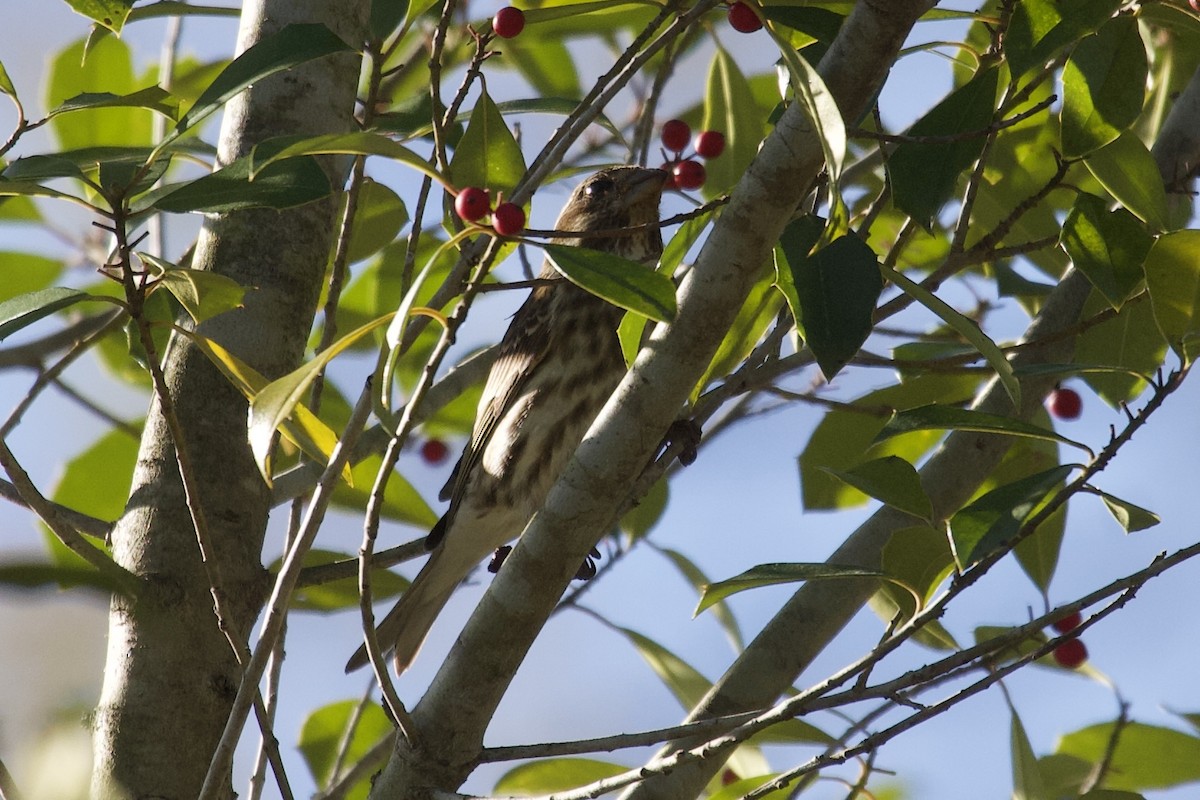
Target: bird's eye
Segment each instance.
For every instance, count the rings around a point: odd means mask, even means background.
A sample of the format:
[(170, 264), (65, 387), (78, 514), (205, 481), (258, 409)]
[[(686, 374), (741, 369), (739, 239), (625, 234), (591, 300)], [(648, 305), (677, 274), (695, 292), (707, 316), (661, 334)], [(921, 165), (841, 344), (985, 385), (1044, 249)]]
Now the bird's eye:
[(615, 187), (614, 181), (609, 178), (605, 177), (596, 179), (586, 186), (585, 191), (586, 196), (594, 198), (600, 197), (612, 191)]

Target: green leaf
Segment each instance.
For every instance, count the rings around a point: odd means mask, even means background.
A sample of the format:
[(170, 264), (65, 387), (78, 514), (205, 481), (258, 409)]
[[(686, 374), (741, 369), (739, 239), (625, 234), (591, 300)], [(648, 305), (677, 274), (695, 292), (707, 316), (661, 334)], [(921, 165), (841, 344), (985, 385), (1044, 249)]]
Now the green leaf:
[(115, 33), (120, 33), (133, 5), (134, 0), (67, 0), (68, 4), (78, 13), (91, 19)]
[(1144, 277), (1142, 266), (1153, 240), (1142, 224), (1127, 210), (1120, 208), (1110, 212), (1105, 201), (1093, 195), (1080, 193), (1063, 226), (1061, 244), (1071, 257), (1074, 264), (1106, 298), (1116, 311), (1136, 292)]
[(790, 223), (780, 240), (780, 246), (789, 266), (801, 310), (799, 321), (803, 328), (805, 341), (813, 353), (826, 380), (831, 380), (857, 353), (871, 332), (874, 312), (883, 284), (877, 259), (870, 247), (852, 231), (810, 255), (806, 249), (811, 231), (795, 231)]
[[(1130, 375), (1116, 371), (1106, 374), (1088, 372), (1083, 374), (1084, 381), (1113, 407), (1132, 400), (1144, 390), (1147, 384), (1143, 376), (1150, 375), (1162, 364), (1168, 346), (1156, 322), (1152, 305), (1143, 296), (1136, 302), (1126, 303), (1117, 316), (1085, 330), (1077, 340), (1075, 355), (1077, 362), (1110, 366), (1116, 370), (1126, 370)], [(1099, 291), (1093, 291), (1085, 304), (1081, 319), (1088, 319), (1110, 307)]]
[[(436, 523), (438, 516), (410, 483), (399, 473), (393, 472), (387, 483), (379, 510), (382, 517), (389, 520), (409, 524), (419, 529), (426, 531)], [(362, 513), (366, 509), (371, 487), (382, 463), (381, 456), (373, 455), (358, 462), (352, 468), (353, 486), (342, 483), (336, 484), (331, 502), (336, 506)]]
[[(568, 116), (576, 112), (579, 106), (579, 101), (570, 98), (574, 93), (549, 93), (545, 96), (523, 99), (504, 101), (497, 103), (496, 107), (502, 115), (531, 114), (545, 114), (561, 116)], [(594, 122), (615, 135), (620, 135), (620, 131), (605, 115), (601, 114), (596, 117)]]
[(408, 219), (408, 214), (403, 201), (390, 187), (367, 178), (359, 188), (347, 260), (351, 263), (363, 260), (377, 253), (394, 240)]
[(811, 510), (842, 509), (865, 503), (867, 496), (830, 476), (824, 468), (847, 470), (861, 462), (869, 450), (872, 457), (895, 454), (914, 464), (941, 439), (940, 432), (917, 433), (875, 444), (876, 437), (896, 408), (908, 408), (931, 403), (954, 404), (965, 402), (971, 398), (982, 379), (978, 373), (961, 374), (926, 374), (864, 395), (845, 407), (830, 410), (823, 415), (798, 460), (804, 508)]
[(409, 10), (409, 0), (371, 0), (369, 27), (372, 38), (378, 40), (384, 40), (404, 22)]
[(1038, 761), (1028, 737), (1015, 709), (1009, 701), (1009, 706), (1011, 714), (1010, 739), (1012, 758), (1013, 784), (1013, 800), (1053, 800), (1046, 790)]
[[(529, 30), (520, 37), (504, 42), (500, 63), (515, 67), (537, 93), (545, 97), (580, 97), (582, 92), (574, 60), (562, 37), (535, 30)], [(579, 105), (577, 101), (571, 101), (573, 108)]]
[(557, 270), (578, 286), (620, 307), (659, 322), (668, 322), (674, 318), (677, 309), (674, 285), (669, 278), (645, 266), (613, 254), (581, 247), (547, 244), (542, 247)]
[(919, 475), (910, 463), (896, 456), (887, 456), (882, 458), (862, 463), (848, 471), (824, 470), (835, 477), (887, 505), (927, 521), (932, 521), (932, 506), (922, 487)]
[(986, 493), (956, 513), (949, 522), (959, 564), (964, 569), (975, 563), (1006, 543), (1017, 534), (1023, 524), (1061, 484), (1075, 467), (1063, 464), (1005, 485)]
[(15, 98), (17, 97), (16, 89), (2, 63), (0, 63), (0, 94), (6, 95)]
[[(107, 36), (87, 47), (84, 40), (77, 40), (52, 58), (46, 96), (46, 107), (53, 108), (74, 97), (87, 93), (100, 92), (126, 96), (144, 87), (134, 75), (132, 57), (128, 46), (117, 37)], [(51, 119), (50, 126), (63, 150), (70, 150), (100, 145), (125, 146), (150, 144), (152, 135), (152, 115), (143, 108), (117, 107), (101, 107)]]
[(57, 587), (67, 589), (82, 587), (94, 588), (106, 594), (121, 593), (126, 589), (117, 581), (88, 565), (57, 564), (45, 562), (19, 562), (7, 561), (0, 563), (0, 586), (22, 588)]
[(784, 298), (774, 287), (773, 276), (764, 269), (760, 278), (751, 290), (702, 377), (693, 389), (692, 402), (713, 380), (726, 377), (751, 353), (770, 325), (777, 317)]
[[(1067, 505), (1064, 504), (1038, 526), (1036, 530), (1017, 545), (1014, 552), (1020, 567), (1043, 594), (1048, 592), (1059, 561), (1066, 525)], [(1038, 439), (1021, 438), (1016, 441), (979, 489), (975, 496), (981, 496), (990, 490), (1054, 467), (1060, 463), (1058, 444)], [(1049, 427), (1050, 419), (1045, 409), (1040, 409), (1034, 419), (1037, 424)]]
[[(657, 548), (660, 553), (668, 559), (688, 582), (702, 595), (704, 590), (711, 582), (705, 573), (689, 558), (676, 550), (668, 548)], [(722, 602), (717, 602), (712, 606), (714, 616), (726, 634), (735, 652), (741, 652), (744, 645), (739, 625), (726, 604)]]
[[(1168, 788), (1200, 780), (1200, 738), (1171, 729), (1131, 721), (1117, 732), (1113, 723), (1098, 724), (1064, 735), (1059, 742), (1056, 752), (1080, 758), (1095, 764), (1105, 760), (1109, 767), (1105, 774), (1104, 784), (1108, 789), (1136, 791)], [(1106, 761), (1113, 736), (1118, 736), (1111, 754), (1111, 761)]]
[(1021, 77), (1032, 68), (1042, 66), (1054, 56), (1057, 51), (1080, 38), (1085, 33), (1096, 29), (1112, 16), (1121, 4), (1121, 0), (1025, 0), (1014, 7), (1011, 22), (1005, 36), (1004, 51), (1014, 77)]
[(656, 642), (630, 629), (618, 627), (615, 630), (626, 636), (662, 681), (676, 698), (685, 710), (693, 709), (703, 698), (711, 687), (711, 682), (683, 660)]
[(16, 296), (0, 303), (0, 340), (40, 320), (74, 304), (90, 300), (112, 300), (74, 289), (62, 287), (54, 287)]
[(768, 563), (756, 566), (732, 578), (711, 584), (706, 587), (694, 614), (697, 615), (714, 604), (732, 595), (746, 590), (781, 584), (833, 578), (886, 578), (883, 572), (856, 567), (824, 563)]
[(115, 94), (108, 92), (90, 92), (82, 93), (66, 100), (48, 113), (46, 117), (51, 118), (68, 113), (97, 108), (142, 108), (154, 111), (174, 121), (178, 114), (178, 100), (169, 92), (156, 85), (127, 94)]
[(57, 279), (64, 267), (63, 262), (55, 259), (29, 253), (6, 251), (0, 251), (0, 261), (4, 266), (4, 279), (0, 284), (0, 301), (6, 301), (19, 295), (32, 293), (44, 288)]
[[(900, 144), (888, 159), (888, 168), (892, 183), (894, 205), (929, 231), (934, 218), (954, 193), (959, 175), (978, 159), (986, 140), (984, 136), (969, 136), (950, 143), (934, 143), (907, 141)], [(991, 124), (994, 112), (999, 69), (989, 68), (980, 71), (967, 83), (955, 90), (913, 125), (906, 134), (915, 137), (932, 137), (962, 134), (984, 130)]]
[(1153, 243), (1145, 262), (1147, 284), (1152, 302), (1154, 317), (1160, 331), (1175, 352), (1190, 361), (1200, 353), (1200, 342), (1196, 338), (1200, 331), (1200, 230), (1185, 230), (1166, 234)]
[(1090, 153), (1084, 161), (1088, 169), (1101, 185), (1122, 205), (1157, 232), (1169, 229), (1166, 195), (1161, 175), (1152, 155), (1138, 137), (1132, 133), (1125, 133), (1103, 147)]
[[(917, 525), (893, 531), (881, 553), (881, 569), (890, 579), (882, 583), (870, 602), (871, 607), (886, 622), (891, 622), (899, 612), (906, 621), (919, 611), (917, 601), (924, 605), (953, 570), (954, 562), (948, 539), (944, 532), (936, 530), (928, 525)], [(956, 641), (940, 622), (935, 620), (922, 627), (916, 634), (917, 641), (928, 647), (941, 650), (959, 649)]]
[(176, 298), (197, 324), (227, 311), (241, 307), (246, 289), (231, 278), (210, 271), (180, 268), (148, 254), (139, 252), (138, 256), (145, 262), (153, 264), (163, 271), (158, 283)]
[(136, 211), (156, 210), (177, 213), (199, 212), (220, 213), (263, 207), (279, 210), (302, 205), (328, 196), (332, 190), (328, 177), (315, 160), (309, 157), (291, 159), (270, 165), (251, 177), (251, 155), (237, 159), (220, 170), (186, 183), (167, 185), (144, 196), (137, 205)]
[(1110, 143), (1129, 127), (1142, 111), (1147, 73), (1147, 58), (1136, 20), (1129, 15), (1110, 19), (1095, 35), (1083, 39), (1074, 49), (1064, 68), (1062, 81), (1064, 96), (1061, 117), (1061, 137), (1063, 153), (1068, 158), (1080, 157)]
[(316, 377), (321, 374), (330, 361), (356, 341), (390, 321), (392, 315), (386, 315), (345, 335), (311, 360), (287, 375), (273, 381), (255, 394), (250, 404), (248, 430), (248, 438), (258, 466), (265, 480), (270, 483), (269, 459), (275, 432), (286, 419), (291, 416), (302, 400), (303, 395)]
[(466, 130), (455, 148), (449, 169), (454, 185), (459, 188), (474, 187), (486, 188), (494, 195), (499, 192), (510, 193), (525, 172), (524, 156), (498, 109), (485, 91), (477, 100)]
[(955, 330), (981, 353), (995, 371), (999, 380), (1017, 409), (1021, 404), (1021, 393), (1020, 384), (1014, 375), (1012, 366), (1003, 352), (982, 330), (976, 323), (947, 304), (935, 295), (897, 271), (881, 263), (879, 268), (885, 277), (894, 282), (900, 289), (936, 314), (948, 325)]
[(891, 437), (916, 431), (933, 429), (942, 430), (961, 430), (1000, 434), (1059, 442), (1081, 449), (1092, 455), (1092, 451), (1086, 445), (1064, 437), (1048, 429), (1020, 420), (979, 411), (938, 404), (931, 404), (898, 412), (887, 423), (875, 438), (877, 442)]
[[(706, 796), (707, 800), (740, 800), (750, 793), (778, 777), (779, 773), (766, 773), (745, 777), (740, 777), (727, 785), (723, 785), (716, 791)], [(795, 785), (787, 785), (782, 788), (759, 795), (754, 796), (759, 800), (787, 800), (794, 795)]]
[(276, 73), (331, 54), (350, 51), (350, 47), (322, 24), (290, 24), (252, 44), (222, 71), (178, 122), (170, 139), (179, 136), (220, 108), (230, 99), (252, 84)]
[(775, 275), (775, 284), (784, 296), (794, 319), (797, 324), (798, 332), (803, 336), (802, 318), (803, 312), (794, 276), (793, 263), (803, 264), (819, 240), (826, 224), (826, 220), (811, 214), (791, 220), (787, 225), (781, 235), (780, 241), (773, 251)]
[(705, 96), (702, 130), (713, 130), (723, 133), (726, 138), (726, 148), (720, 157), (706, 162), (705, 167), (707, 175), (703, 191), (705, 197), (712, 197), (727, 191), (737, 183), (756, 154), (765, 132), (765, 116), (756, 104), (749, 84), (732, 57), (718, 45), (709, 67)]
[[(330, 781), (339, 750), (346, 738), (346, 733), (352, 721), (358, 720), (345, 754), (344, 763), (353, 764), (364, 758), (372, 747), (383, 738), (393, 734), (394, 728), (378, 703), (360, 704), (359, 700), (344, 700), (335, 702), (313, 711), (305, 720), (301, 728), (298, 746), (313, 777), (318, 785), (325, 785)], [(361, 796), (353, 793), (351, 797), (366, 796), (364, 791)], [(364, 775), (363, 784), (368, 780)]]
[(1127, 533), (1137, 532), (1158, 525), (1161, 521), (1160, 517), (1153, 512), (1106, 493), (1097, 492), (1112, 515)]
[(105, 521), (115, 521), (123, 514), (137, 460), (138, 438), (118, 429), (111, 429), (68, 462), (53, 491), (51, 499), (74, 510)]
[(619, 526), (622, 532), (626, 534), (630, 543), (644, 537), (659, 520), (667, 504), (669, 495), (669, 482), (664, 478), (655, 482), (643, 498), (632, 508), (623, 515), (619, 522)]
[[(329, 612), (358, 607), (360, 602), (357, 575), (316, 585), (299, 586), (293, 595), (290, 604), (292, 609), (320, 612)], [(372, 570), (372, 595), (375, 600), (396, 596), (408, 588), (411, 582), (388, 569), (378, 568)], [(303, 561), (305, 567), (319, 566), (356, 558), (349, 554), (313, 548), (305, 554)], [(277, 574), (283, 562), (280, 557), (269, 568), (272, 574)]]
[(440, 183), (445, 183), (445, 179), (431, 167), (428, 161), (407, 148), (378, 133), (368, 132), (356, 132), (345, 134), (328, 134), (310, 137), (302, 136), (286, 136), (272, 138), (256, 146), (251, 154), (251, 177), (257, 179), (258, 174), (277, 162), (304, 156), (327, 154), (376, 155), (397, 161), (435, 179)]
[(566, 757), (545, 759), (519, 765), (511, 769), (499, 778), (493, 790), (494, 794), (511, 796), (542, 795), (566, 791), (627, 772), (628, 768), (617, 764), (591, 759)]

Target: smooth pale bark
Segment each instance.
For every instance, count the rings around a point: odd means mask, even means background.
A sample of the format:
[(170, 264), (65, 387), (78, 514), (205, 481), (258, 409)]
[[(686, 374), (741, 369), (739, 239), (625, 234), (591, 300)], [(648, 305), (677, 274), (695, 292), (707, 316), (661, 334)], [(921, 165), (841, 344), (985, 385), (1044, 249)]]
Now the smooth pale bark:
[[(429, 690), (413, 712), (421, 742), (420, 750), (398, 749), (375, 784), (371, 797), (421, 797), (431, 789), (453, 789), (469, 774), (486, 726), (522, 659), (586, 553), (611, 525), (615, 512), (710, 361), (790, 217), (823, 166), (822, 148), (805, 113), (797, 102), (785, 112), (733, 194), (681, 290), (678, 318), (655, 334), (597, 420), (541, 512), (535, 517), (468, 623)], [(928, 0), (862, 0), (848, 19), (829, 57), (834, 66), (824, 77), (846, 118), (855, 121), (878, 91), (914, 21), (934, 4)]]
[[(137, 601), (116, 598), (111, 605), (108, 656), (101, 698), (95, 718), (93, 796), (185, 798), (197, 796), (239, 680), (239, 669), (230, 646), (218, 626), (209, 584), (181, 483), (173, 443), (156, 398), (149, 412), (127, 509), (112, 535), (116, 561), (145, 580)], [(195, 252), (194, 266), (226, 275), (255, 290), (248, 292), (244, 308), (219, 316), (198, 328), (265, 375), (276, 378), (298, 365), (309, 333), (333, 237), (335, 201), (331, 198), (289, 211), (255, 210), (214, 217), (205, 224)], [(209, 566), (220, 581), (230, 627), (243, 636), (250, 631), (267, 587), (261, 554), (271, 495), (253, 462), (246, 435), (247, 402), (198, 351), (177, 337), (169, 346), (163, 362), (170, 394), (177, 411), (215, 557)], [(222, 164), (244, 155), (259, 141), (276, 135), (350, 131), (361, 58), (351, 53), (316, 60), (257, 83), (226, 106), (218, 152)], [(321, 22), (353, 46), (364, 40), (368, 1), (260, 0), (244, 5), (237, 52), (291, 22)], [(329, 170), (335, 186), (342, 180)]]

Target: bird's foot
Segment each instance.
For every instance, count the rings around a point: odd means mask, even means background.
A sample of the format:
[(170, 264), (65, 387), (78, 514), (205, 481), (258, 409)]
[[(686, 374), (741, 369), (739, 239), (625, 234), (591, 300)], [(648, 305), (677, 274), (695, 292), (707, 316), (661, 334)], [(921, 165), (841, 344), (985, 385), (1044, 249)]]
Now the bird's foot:
[(681, 447), (678, 457), (679, 462), (685, 467), (693, 464), (698, 455), (698, 447), (702, 439), (702, 431), (700, 425), (691, 419), (679, 419), (671, 424), (663, 440), (663, 448), (678, 443)]

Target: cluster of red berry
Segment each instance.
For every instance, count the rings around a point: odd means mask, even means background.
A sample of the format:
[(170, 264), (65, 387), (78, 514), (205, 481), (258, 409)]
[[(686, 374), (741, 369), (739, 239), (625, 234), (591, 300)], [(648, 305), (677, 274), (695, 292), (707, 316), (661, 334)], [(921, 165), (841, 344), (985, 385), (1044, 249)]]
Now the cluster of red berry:
[(748, 3), (738, 0), (728, 5), (727, 17), (730, 25), (735, 30), (742, 33), (750, 33), (760, 30), (763, 26), (762, 20), (757, 12)]
[(455, 211), (461, 219), (470, 222), (477, 222), (490, 212), (492, 217), (492, 226), (496, 233), (503, 236), (513, 236), (518, 234), (524, 229), (526, 220), (524, 211), (521, 207), (509, 202), (501, 202), (493, 209), (488, 191), (478, 187), (468, 187), (459, 191), (455, 200)]
[[(1088, 660), (1088, 652), (1086, 647), (1080, 639), (1076, 638), (1062, 642), (1052, 652), (1052, 656), (1056, 663), (1067, 669), (1076, 669)], [(1052, 623), (1053, 630), (1060, 634), (1066, 634), (1073, 630), (1081, 624), (1082, 618), (1081, 613), (1077, 611)]]
[(1047, 398), (1047, 407), (1051, 415), (1062, 420), (1074, 420), (1080, 417), (1082, 409), (1082, 400), (1079, 394), (1072, 389), (1059, 387), (1050, 392)]
[[(663, 124), (660, 136), (663, 146), (674, 154), (661, 168), (672, 173), (671, 187), (682, 190), (692, 190), (700, 188), (707, 178), (705, 167), (693, 158), (685, 158), (683, 153), (692, 137), (690, 128), (686, 122), (678, 119), (672, 119)], [(724, 134), (714, 130), (708, 130), (698, 133), (693, 143), (695, 155), (705, 159), (712, 159), (721, 155), (725, 148), (726, 143)]]

